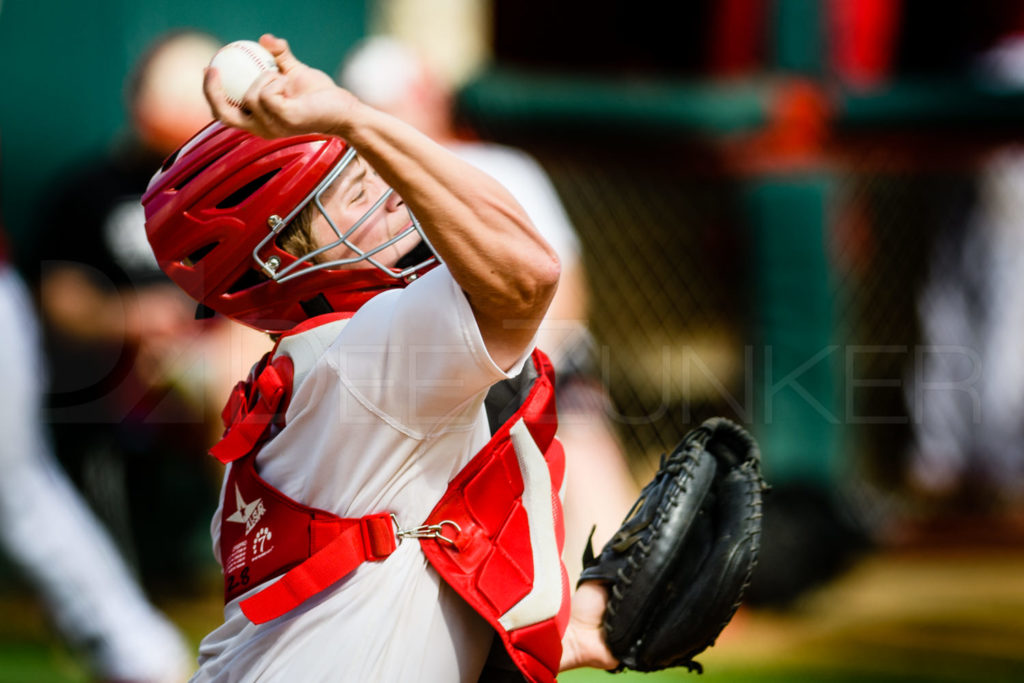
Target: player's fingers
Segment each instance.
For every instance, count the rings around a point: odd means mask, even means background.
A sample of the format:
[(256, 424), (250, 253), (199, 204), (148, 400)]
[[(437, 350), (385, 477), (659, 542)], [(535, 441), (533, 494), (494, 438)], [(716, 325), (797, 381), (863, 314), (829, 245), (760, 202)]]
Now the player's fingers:
[(264, 110), (271, 114), (277, 113), (281, 107), (283, 101), (286, 97), (285, 92), (285, 79), (279, 77), (267, 79), (257, 94), (259, 106)]
[(223, 91), (218, 70), (214, 68), (207, 67), (204, 71), (203, 89), (208, 103), (215, 118), (228, 125), (241, 126), (244, 122), (244, 114), (235, 106), (230, 103)]
[(203, 89), (205, 98), (213, 111), (214, 115), (219, 117), (219, 111), (222, 104), (223, 94), (218, 70), (211, 67), (206, 67), (203, 71)]
[(299, 60), (292, 53), (286, 40), (268, 33), (260, 36), (259, 43), (273, 55), (281, 73), (287, 73), (300, 64)]
[(289, 98), (286, 96), (284, 79), (278, 78), (269, 82), (258, 92), (259, 120), (265, 126), (268, 132), (272, 131), (276, 135), (294, 134), (290, 118)]
[(261, 106), (262, 94), (269, 84), (278, 79), (279, 76), (277, 72), (267, 71), (260, 74), (252, 83), (247, 90), (243, 97), (241, 105), (244, 112), (250, 114), (258, 110)]

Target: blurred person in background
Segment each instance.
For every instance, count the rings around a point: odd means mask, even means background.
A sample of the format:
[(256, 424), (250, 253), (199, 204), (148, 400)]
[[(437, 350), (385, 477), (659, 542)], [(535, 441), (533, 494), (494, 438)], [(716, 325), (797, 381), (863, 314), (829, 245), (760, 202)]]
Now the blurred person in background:
[(587, 291), (578, 238), (550, 178), (536, 160), (522, 150), (478, 139), (457, 121), (453, 88), (433, 68), (426, 56), (395, 37), (380, 35), (365, 39), (346, 55), (337, 71), (337, 82), (369, 105), (408, 122), (467, 161), (501, 182), (518, 200), (546, 240), (556, 249), (563, 269), (557, 293), (538, 332), (537, 346), (550, 356), (555, 367), (559, 423), (558, 436), (565, 448), (568, 475), (565, 485), (566, 538), (564, 556), (572, 582), (581, 570), (580, 559), (592, 527), (594, 547), (600, 548), (618, 528), (639, 492), (609, 418), (609, 399), (593, 365), (593, 340), (587, 328)]
[(186, 643), (171, 623), (149, 603), (112, 541), (53, 456), (41, 413), (43, 391), (46, 381), (36, 315), (27, 287), (9, 261), (2, 229), (0, 224), (0, 340), (0, 374), (5, 384), (0, 396), (0, 518), (0, 546), (40, 595), (55, 625), (71, 646), (85, 655), (94, 674), (105, 680), (168, 683), (183, 681), (192, 667)]
[[(1019, 145), (1004, 144), (989, 152), (976, 174), (970, 206), (962, 220), (954, 221), (938, 232), (929, 263), (928, 279), (917, 300), (923, 344), (907, 396), (914, 438), (909, 465), (910, 484), (918, 494), (968, 514), (1002, 514), (1019, 508), (1024, 501), (1024, 308), (1021, 298), (1024, 280), (1024, 152)], [(1024, 12), (1011, 10), (1000, 27), (1007, 32), (971, 60), (974, 77), (988, 86), (1010, 89), (1024, 89)]]
[[(202, 71), (220, 44), (211, 35), (191, 30), (178, 30), (159, 36), (143, 54), (124, 84), (131, 133), (111, 151), (64, 176), (41, 211), (34, 238), (38, 240), (38, 293), (47, 335), (51, 380), (49, 412), (58, 456), (82, 487), (149, 588), (182, 591), (194, 590), (204, 568), (214, 571), (205, 538), (208, 516), (217, 498), (216, 472), (211, 472), (205, 454), (229, 378), (252, 360), (242, 350), (244, 334), (218, 319), (207, 320), (201, 327), (194, 324), (195, 306), (161, 273), (146, 241), (140, 195), (165, 156), (213, 118), (202, 94)], [(231, 352), (241, 361), (233, 366)]]

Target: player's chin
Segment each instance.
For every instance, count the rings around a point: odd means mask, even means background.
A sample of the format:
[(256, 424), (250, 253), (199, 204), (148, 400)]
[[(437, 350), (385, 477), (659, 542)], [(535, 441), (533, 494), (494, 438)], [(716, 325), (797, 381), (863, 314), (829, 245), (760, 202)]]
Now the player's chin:
[(411, 233), (403, 237), (388, 249), (390, 263), (391, 267), (396, 267), (400, 268), (415, 265), (412, 261), (419, 262), (421, 254), (419, 248), (423, 242), (421, 237), (417, 232), (413, 231)]

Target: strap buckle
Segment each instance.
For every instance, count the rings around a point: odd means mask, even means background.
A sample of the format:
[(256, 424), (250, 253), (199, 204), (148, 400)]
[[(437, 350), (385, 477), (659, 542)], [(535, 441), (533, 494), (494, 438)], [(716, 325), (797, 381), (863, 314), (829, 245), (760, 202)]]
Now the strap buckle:
[(450, 525), (454, 527), (456, 532), (461, 534), (461, 528), (456, 522), (449, 520), (443, 520), (436, 524), (427, 524), (405, 529), (402, 529), (395, 514), (391, 512), (391, 516), (396, 530), (396, 537), (400, 540), (407, 538), (428, 539), (437, 539), (448, 543), (454, 546), (456, 541), (443, 535), (444, 525)]

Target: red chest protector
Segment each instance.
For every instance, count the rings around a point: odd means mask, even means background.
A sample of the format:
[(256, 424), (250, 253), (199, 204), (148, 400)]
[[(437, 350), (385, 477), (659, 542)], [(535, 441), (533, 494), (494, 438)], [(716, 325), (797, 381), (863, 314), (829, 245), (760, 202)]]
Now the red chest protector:
[(496, 630), (513, 662), (531, 683), (554, 682), (561, 655), (561, 638), (568, 623), (570, 588), (560, 557), (565, 538), (558, 492), (564, 475), (564, 454), (557, 440), (552, 367), (542, 352), (536, 350), (519, 378), (497, 384), (486, 400), (493, 436), (474, 458), (460, 471), (422, 525), (404, 530), (388, 511), (356, 519), (345, 519), (292, 500), (263, 480), (255, 470), (256, 453), (282, 427), (292, 382), (292, 363), (288, 357), (267, 355), (234, 390), (222, 414), (227, 430), (210, 454), (230, 464), (222, 504), (220, 550), (227, 602), (276, 576), (280, 579), (239, 603), (243, 612), (256, 624), (280, 617), (344, 577), (363, 562), (385, 560), (401, 540), (417, 538), (432, 567)]

